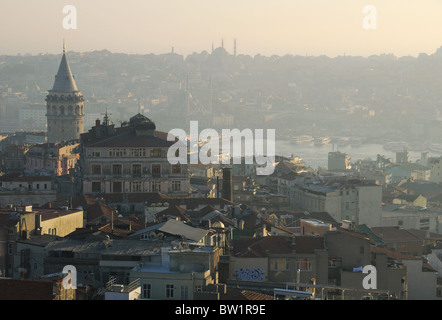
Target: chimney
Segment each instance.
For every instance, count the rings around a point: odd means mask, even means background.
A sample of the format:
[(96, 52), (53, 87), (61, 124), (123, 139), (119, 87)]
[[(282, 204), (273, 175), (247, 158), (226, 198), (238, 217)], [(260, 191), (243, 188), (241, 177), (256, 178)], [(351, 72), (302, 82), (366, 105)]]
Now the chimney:
[(229, 201), (233, 201), (232, 174), (232, 168), (223, 168), (223, 182), (222, 197), (227, 200)]
[(100, 127), (100, 120), (98, 119), (96, 119), (95, 124), (96, 127)]

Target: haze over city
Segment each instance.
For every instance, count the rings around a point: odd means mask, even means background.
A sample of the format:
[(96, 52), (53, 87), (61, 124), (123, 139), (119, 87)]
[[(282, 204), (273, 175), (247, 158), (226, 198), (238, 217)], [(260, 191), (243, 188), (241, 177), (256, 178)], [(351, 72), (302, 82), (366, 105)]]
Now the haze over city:
[[(269, 300), (442, 300), (442, 0), (238, 0), (73, 0), (67, 4), (57, 0), (0, 0), (0, 300), (41, 300), (155, 300), (153, 307), (169, 320), (174, 316), (247, 315), (287, 316), (287, 311)], [(114, 308), (95, 308), (102, 318), (104, 309), (113, 312)], [(331, 308), (321, 308), (330, 318)], [(388, 318), (383, 309), (376, 312)]]
[[(4, 0), (0, 14), (0, 29), (5, 30), (0, 37), (0, 54), (14, 54), (60, 53), (60, 38), (68, 39), (68, 49), (79, 52), (107, 49), (113, 52), (135, 53), (140, 54), (169, 52), (173, 46), (176, 52), (185, 55), (211, 49), (212, 43), (219, 47), (223, 38), (226, 51), (233, 52), (233, 39), (237, 39), (238, 53), (253, 55), (257, 54), (268, 55), (355, 55), (369, 56), (374, 54), (389, 53), (399, 56), (416, 55), (423, 52), (431, 55), (442, 43), (442, 1), (436, 0), (415, 1), (411, 0), (368, 1), (364, 0), (279, 0), (273, 1), (265, 0), (221, 1), (185, 0), (148, 1), (140, 0), (118, 1), (72, 1), (66, 4), (56, 0), (38, 1), (24, 0), (20, 1)], [(78, 23), (76, 30), (64, 30), (62, 26), (63, 7), (68, 4), (76, 7)], [(361, 26), (364, 18), (363, 8), (368, 5), (376, 7), (377, 25), (375, 30), (366, 30)]]

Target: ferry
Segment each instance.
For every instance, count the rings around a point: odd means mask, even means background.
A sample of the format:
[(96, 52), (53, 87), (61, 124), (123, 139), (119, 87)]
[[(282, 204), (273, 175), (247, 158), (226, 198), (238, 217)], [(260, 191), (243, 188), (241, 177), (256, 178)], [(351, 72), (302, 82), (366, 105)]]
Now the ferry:
[(412, 143), (408, 145), (408, 150), (414, 152), (421, 152), (428, 151), (429, 149), (428, 145), (424, 143)]
[(290, 139), (290, 143), (293, 144), (309, 144), (313, 143), (314, 139), (312, 136), (307, 135), (304, 135), (300, 136), (293, 137)]
[(346, 137), (342, 137), (337, 140), (337, 145), (340, 146), (347, 146), (350, 142), (350, 138)]
[(386, 150), (389, 150), (395, 152), (401, 152), (407, 149), (408, 146), (407, 143), (403, 142), (388, 142), (382, 147)]
[(429, 146), (429, 150), (432, 152), (440, 154), (442, 154), (442, 144), (438, 144), (434, 143)]
[(356, 147), (361, 146), (363, 142), (362, 138), (352, 138), (350, 142), (350, 143), (352, 147)]
[(328, 137), (319, 137), (314, 140), (314, 144), (317, 146), (320, 146), (325, 145), (330, 143), (331, 139)]

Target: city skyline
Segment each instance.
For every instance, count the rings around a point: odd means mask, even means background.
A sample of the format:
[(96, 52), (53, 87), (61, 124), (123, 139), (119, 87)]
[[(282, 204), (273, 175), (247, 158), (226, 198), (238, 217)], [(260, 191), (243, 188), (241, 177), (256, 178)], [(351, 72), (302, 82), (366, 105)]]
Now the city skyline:
[[(433, 54), (442, 44), (442, 38), (438, 33), (442, 25), (442, 2), (438, 0), (426, 0), (424, 4), (406, 0), (372, 1), (352, 0), (316, 1), (259, 0), (231, 1), (171, 0), (158, 2), (134, 0), (116, 3), (98, 0), (92, 3), (80, 0), (68, 3), (76, 8), (77, 29), (65, 30), (62, 21), (69, 13), (63, 13), (63, 7), (69, 4), (50, 0), (43, 3), (24, 0), (19, 3), (8, 0), (3, 3), (0, 26), (6, 31), (0, 37), (0, 54), (5, 55), (51, 53), (60, 53), (62, 38), (67, 40), (67, 50), (83, 52), (107, 49), (114, 52), (143, 54), (175, 52), (184, 55), (211, 50), (212, 46), (217, 47), (223, 46), (230, 53), (234, 53), (234, 43), (236, 38), (238, 54), (256, 55), (325, 55), (333, 57), (341, 55), (366, 56), (386, 53), (401, 56), (416, 56), (421, 53)], [(376, 29), (365, 29), (363, 23), (369, 14), (375, 14)], [(375, 12), (363, 11), (366, 6), (374, 8)]]

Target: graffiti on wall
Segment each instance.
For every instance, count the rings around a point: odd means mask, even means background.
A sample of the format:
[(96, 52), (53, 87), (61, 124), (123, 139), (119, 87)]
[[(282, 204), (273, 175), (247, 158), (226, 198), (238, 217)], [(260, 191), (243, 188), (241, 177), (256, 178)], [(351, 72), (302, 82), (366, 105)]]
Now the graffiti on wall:
[(239, 280), (256, 281), (265, 280), (264, 271), (259, 268), (257, 268), (251, 269), (247, 268), (236, 269), (236, 275)]

